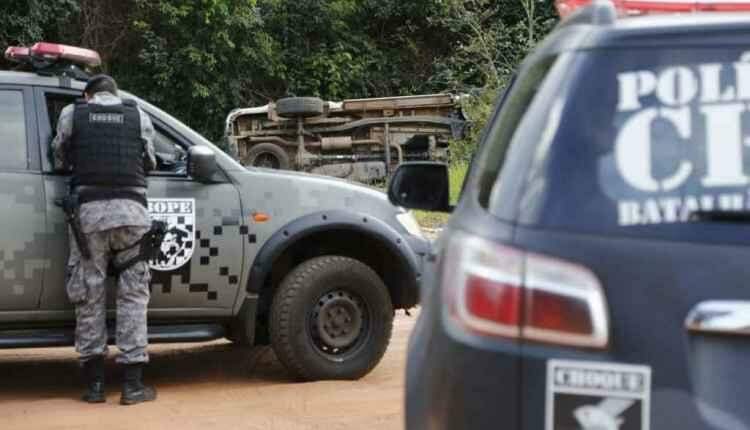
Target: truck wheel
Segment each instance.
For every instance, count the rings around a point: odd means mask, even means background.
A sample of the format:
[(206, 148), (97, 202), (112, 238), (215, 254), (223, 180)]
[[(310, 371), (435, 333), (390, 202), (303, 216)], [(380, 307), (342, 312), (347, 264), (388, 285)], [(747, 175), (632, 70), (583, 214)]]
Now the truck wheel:
[(324, 110), (323, 102), (320, 98), (314, 97), (291, 97), (289, 98), (283, 98), (276, 101), (276, 111), (279, 116), (291, 118), (303, 117), (312, 117), (322, 115)]
[(285, 150), (276, 144), (265, 142), (252, 146), (248, 151), (243, 163), (246, 166), (262, 167), (267, 168), (283, 170), (288, 170), (290, 167), (290, 160), (289, 156)]
[(333, 379), (357, 379), (369, 373), (378, 363), (384, 354), (391, 337), (394, 313), (388, 290), (377, 274), (369, 266), (351, 258), (340, 256), (324, 256), (311, 259), (299, 265), (284, 278), (275, 294), (271, 309), (270, 328), (271, 344), (281, 362), (301, 379), (308, 380)]

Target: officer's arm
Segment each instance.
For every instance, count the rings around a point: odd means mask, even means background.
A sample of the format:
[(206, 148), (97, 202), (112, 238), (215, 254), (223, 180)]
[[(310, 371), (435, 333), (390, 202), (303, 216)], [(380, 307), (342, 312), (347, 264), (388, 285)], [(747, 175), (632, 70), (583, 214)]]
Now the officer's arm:
[(66, 155), (67, 143), (72, 135), (73, 129), (73, 121), (74, 105), (71, 104), (64, 107), (60, 114), (57, 124), (56, 134), (51, 144), (53, 166), (55, 170), (68, 170), (70, 166), (67, 165), (66, 160)]
[(141, 136), (145, 143), (144, 164), (145, 171), (150, 171), (155, 169), (157, 165), (156, 163), (155, 152), (153, 142), (155, 132), (152, 121), (151, 122), (149, 115), (139, 108), (141, 127)]

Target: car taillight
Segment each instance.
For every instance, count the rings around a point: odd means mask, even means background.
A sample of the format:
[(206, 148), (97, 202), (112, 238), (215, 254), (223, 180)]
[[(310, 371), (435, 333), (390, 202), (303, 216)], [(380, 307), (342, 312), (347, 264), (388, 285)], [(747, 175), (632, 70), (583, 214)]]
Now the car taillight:
[(525, 315), (522, 333), (525, 338), (540, 341), (587, 347), (604, 347), (608, 345), (609, 331), (609, 320), (605, 297), (599, 281), (590, 270), (580, 265), (532, 253), (526, 253), (524, 273), (525, 303)]
[[(634, 15), (660, 13), (680, 13), (713, 11), (728, 12), (737, 12), (750, 11), (750, 1), (746, 0), (695, 0), (691, 1), (681, 0), (657, 0), (653, 1), (645, 0), (611, 0), (617, 11), (622, 15)], [(564, 18), (579, 8), (592, 3), (592, 0), (555, 0), (556, 7), (560, 16)]]
[(442, 285), (443, 297), (451, 320), (465, 330), (476, 334), (573, 346), (603, 348), (607, 346), (609, 337), (609, 322), (605, 298), (598, 280), (591, 271), (579, 265), (497, 244), (478, 237), (455, 232), (448, 240), (442, 264)]
[(30, 48), (31, 55), (35, 57), (50, 61), (67, 60), (73, 63), (79, 64), (91, 67), (95, 67), (101, 65), (101, 60), (99, 54), (95, 51), (88, 49), (59, 44), (44, 42), (38, 42)]
[(24, 62), (28, 60), (31, 56), (29, 48), (16, 46), (11, 46), (6, 49), (5, 54), (5, 58), (10, 61), (17, 62)]

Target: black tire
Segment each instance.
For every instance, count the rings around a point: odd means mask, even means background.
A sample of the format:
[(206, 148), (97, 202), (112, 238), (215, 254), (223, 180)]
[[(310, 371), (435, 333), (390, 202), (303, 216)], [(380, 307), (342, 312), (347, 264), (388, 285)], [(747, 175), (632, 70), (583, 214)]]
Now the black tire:
[(252, 146), (248, 151), (243, 163), (246, 166), (262, 167), (281, 170), (288, 170), (291, 166), (289, 155), (284, 149), (277, 145), (272, 143), (265, 142)]
[[(358, 379), (370, 372), (379, 362), (384, 354), (391, 337), (394, 311), (387, 288), (380, 278), (370, 267), (355, 259), (339, 256), (324, 256), (311, 259), (299, 265), (284, 278), (275, 294), (270, 313), (270, 332), (271, 344), (278, 358), (290, 371), (303, 380), (342, 379)], [(330, 316), (330, 331), (321, 327)], [(341, 342), (337, 347), (331, 346), (326, 339), (332, 343)], [(352, 329), (350, 334), (346, 332), (347, 327)], [(337, 340), (335, 334), (342, 334)]]
[(276, 100), (276, 112), (279, 116), (291, 118), (306, 117), (312, 117), (322, 115), (324, 111), (324, 103), (320, 98), (314, 97), (292, 97)]

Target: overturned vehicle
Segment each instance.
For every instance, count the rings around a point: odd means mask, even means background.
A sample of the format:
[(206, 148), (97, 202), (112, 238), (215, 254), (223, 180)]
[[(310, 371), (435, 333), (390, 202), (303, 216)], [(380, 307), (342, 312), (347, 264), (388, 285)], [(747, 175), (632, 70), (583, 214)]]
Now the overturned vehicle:
[(338, 177), (368, 183), (385, 179), (396, 166), (405, 161), (446, 161), (449, 155), (448, 144), (451, 139), (461, 139), (468, 124), (460, 106), (460, 96), (447, 94), (409, 96), (345, 100), (341, 102), (326, 101), (313, 97), (293, 97), (280, 99), (265, 106), (235, 109), (226, 118), (226, 136), (230, 153), (245, 166), (251, 166), (304, 171)]

